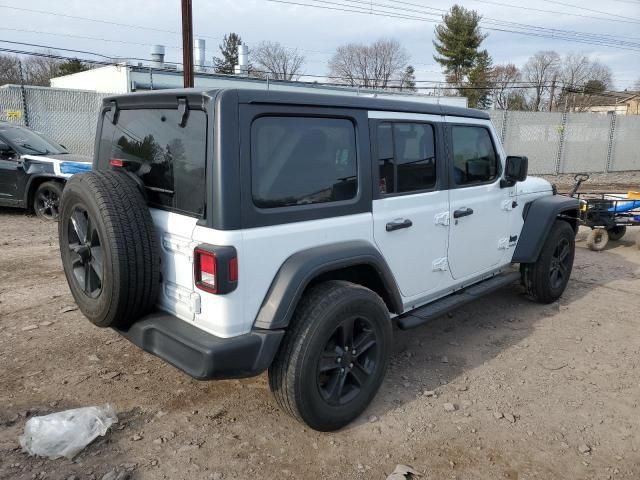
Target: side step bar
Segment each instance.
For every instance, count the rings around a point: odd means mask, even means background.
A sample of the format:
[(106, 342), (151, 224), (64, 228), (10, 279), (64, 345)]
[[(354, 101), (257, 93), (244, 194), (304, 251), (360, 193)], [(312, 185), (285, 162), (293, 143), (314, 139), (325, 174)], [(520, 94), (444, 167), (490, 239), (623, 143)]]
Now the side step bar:
[(411, 311), (396, 320), (400, 329), (405, 330), (416, 327), (422, 324), (439, 317), (459, 307), (475, 300), (483, 296), (520, 280), (520, 272), (515, 271), (506, 273), (500, 274), (429, 304)]

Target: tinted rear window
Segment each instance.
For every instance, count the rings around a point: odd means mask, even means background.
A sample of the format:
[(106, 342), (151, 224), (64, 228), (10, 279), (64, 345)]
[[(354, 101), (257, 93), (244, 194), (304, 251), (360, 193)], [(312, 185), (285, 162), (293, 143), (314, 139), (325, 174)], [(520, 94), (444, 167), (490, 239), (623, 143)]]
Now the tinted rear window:
[(196, 216), (203, 216), (205, 207), (205, 183), (207, 120), (205, 112), (198, 110), (190, 110), (185, 128), (179, 125), (181, 116), (177, 110), (158, 109), (148, 110), (120, 110), (116, 126), (112, 124), (109, 112), (105, 115), (104, 119), (98, 159), (100, 169), (108, 169), (111, 158), (124, 160), (124, 168), (134, 173), (142, 179), (145, 185), (150, 205), (156, 207)]
[(357, 193), (357, 178), (356, 145), (354, 124), (350, 120), (334, 118), (275, 117), (275, 116), (257, 118), (252, 124), (251, 137), (252, 190), (254, 205), (263, 208), (269, 208), (340, 201), (354, 198)]

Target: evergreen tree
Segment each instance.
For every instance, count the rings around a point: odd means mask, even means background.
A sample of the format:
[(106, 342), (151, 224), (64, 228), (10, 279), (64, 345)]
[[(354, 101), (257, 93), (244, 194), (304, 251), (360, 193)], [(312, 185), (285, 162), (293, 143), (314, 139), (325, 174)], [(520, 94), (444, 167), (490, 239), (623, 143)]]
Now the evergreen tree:
[(478, 53), (475, 64), (468, 75), (468, 89), (463, 90), (463, 94), (468, 98), (469, 106), (473, 108), (488, 109), (491, 104), (491, 92), (493, 87), (492, 70), (492, 60), (487, 51), (488, 50), (484, 50)]
[(401, 80), (401, 90), (414, 92), (416, 91), (415, 70), (413, 66), (410, 65), (406, 67)]
[(438, 55), (434, 55), (434, 59), (444, 68), (448, 82), (460, 87), (476, 64), (476, 60), (479, 54), (479, 48), (486, 35), (481, 32), (479, 24), (482, 17), (475, 11), (466, 9), (458, 5), (454, 5), (448, 13), (444, 15), (442, 23), (437, 26), (435, 30), (436, 38), (433, 43)]
[(74, 58), (62, 63), (58, 67), (58, 71), (57, 75), (60, 76), (68, 75), (84, 71), (89, 70), (89, 67), (78, 59)]
[(216, 73), (231, 74), (235, 73), (235, 67), (238, 63), (238, 48), (242, 43), (241, 37), (237, 34), (232, 32), (224, 36), (223, 41), (219, 46), (222, 58), (214, 57), (213, 62), (214, 68)]

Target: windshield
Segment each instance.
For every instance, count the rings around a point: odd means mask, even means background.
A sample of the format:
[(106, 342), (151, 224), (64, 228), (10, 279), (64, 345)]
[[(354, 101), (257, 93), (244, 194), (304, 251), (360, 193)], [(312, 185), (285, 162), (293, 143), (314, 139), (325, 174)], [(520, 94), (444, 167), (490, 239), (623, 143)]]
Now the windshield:
[(13, 126), (0, 126), (0, 138), (4, 140), (13, 147), (14, 147), (19, 154), (34, 154), (38, 155), (53, 154), (64, 154), (69, 153), (63, 147), (39, 133), (33, 131), (26, 128), (12, 125)]

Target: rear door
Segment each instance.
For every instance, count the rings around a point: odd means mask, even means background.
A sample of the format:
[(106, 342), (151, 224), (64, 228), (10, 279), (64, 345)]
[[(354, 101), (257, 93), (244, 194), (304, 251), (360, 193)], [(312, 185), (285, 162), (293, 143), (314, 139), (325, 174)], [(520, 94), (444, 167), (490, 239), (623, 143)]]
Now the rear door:
[(177, 108), (139, 109), (123, 109), (118, 111), (117, 122), (113, 124), (110, 110), (105, 112), (98, 157), (98, 169), (120, 168), (130, 172), (142, 180), (160, 244), (163, 284), (159, 300), (160, 308), (184, 320), (193, 321), (200, 310), (200, 295), (194, 290), (193, 277), (193, 252), (196, 244), (193, 240), (193, 231), (205, 212), (207, 115), (203, 110), (190, 109), (185, 125), (181, 125), (184, 116)]
[(450, 281), (446, 257), (448, 234), (448, 193), (445, 187), (446, 181), (443, 141), (442, 116), (370, 112), (368, 117), (376, 119), (370, 123), (374, 154), (374, 189), (373, 212), (375, 241), (393, 272), (403, 297), (419, 297), (445, 287)]
[(451, 224), (449, 235), (448, 257), (452, 275), (457, 280), (468, 278), (496, 268), (503, 264), (510, 241), (508, 233), (510, 205), (509, 188), (501, 188), (500, 182), (503, 165), (498, 143), (488, 122), (470, 120), (459, 123), (448, 123), (451, 189), (449, 193)]

